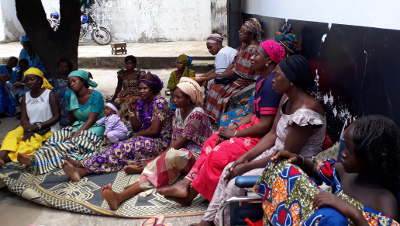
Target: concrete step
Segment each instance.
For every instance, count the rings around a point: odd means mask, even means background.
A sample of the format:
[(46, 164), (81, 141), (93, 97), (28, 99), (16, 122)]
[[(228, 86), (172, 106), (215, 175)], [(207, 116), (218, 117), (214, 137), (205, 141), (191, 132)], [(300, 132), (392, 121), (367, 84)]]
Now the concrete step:
[[(125, 55), (117, 55), (119, 56), (105, 57), (78, 57), (78, 67), (81, 68), (124, 68), (124, 61)], [(138, 66), (139, 68), (148, 69), (154, 69), (173, 68), (175, 65), (176, 57), (137, 57)], [(204, 73), (212, 69), (214, 64), (214, 56), (197, 56), (192, 58), (193, 59), (191, 68), (199, 73)]]

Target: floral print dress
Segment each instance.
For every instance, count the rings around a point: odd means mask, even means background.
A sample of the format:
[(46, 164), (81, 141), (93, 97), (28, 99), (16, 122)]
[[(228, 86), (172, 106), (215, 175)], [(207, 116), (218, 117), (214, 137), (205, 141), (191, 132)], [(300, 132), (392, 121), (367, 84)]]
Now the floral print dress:
[(168, 103), (163, 97), (157, 96), (152, 101), (146, 113), (145, 110), (145, 100), (140, 100), (136, 109), (142, 124), (141, 131), (149, 128), (153, 120), (160, 120), (162, 124), (161, 130), (159, 136), (155, 137), (134, 136), (128, 140), (119, 142), (114, 144), (105, 150), (90, 157), (83, 160), (82, 163), (88, 172), (95, 173), (104, 173), (118, 171), (122, 170), (125, 165), (137, 165), (145, 163), (146, 161), (155, 157), (165, 150), (170, 145), (172, 133), (172, 122), (173, 116)]

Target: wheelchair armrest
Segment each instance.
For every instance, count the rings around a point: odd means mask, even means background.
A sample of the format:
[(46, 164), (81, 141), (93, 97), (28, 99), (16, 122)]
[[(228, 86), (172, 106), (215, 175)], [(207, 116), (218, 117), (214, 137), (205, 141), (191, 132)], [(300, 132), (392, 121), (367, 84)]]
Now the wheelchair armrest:
[(246, 188), (253, 187), (259, 178), (261, 176), (237, 176), (235, 181), (235, 185), (238, 187), (242, 188)]

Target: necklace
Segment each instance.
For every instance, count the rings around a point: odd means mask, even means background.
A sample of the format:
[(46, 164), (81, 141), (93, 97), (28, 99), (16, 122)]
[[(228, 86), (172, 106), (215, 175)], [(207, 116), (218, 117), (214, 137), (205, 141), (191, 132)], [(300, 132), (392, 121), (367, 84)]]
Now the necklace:
[(145, 110), (145, 100), (140, 100), (136, 108), (136, 111), (138, 111), (139, 119), (141, 120), (142, 124), (141, 130), (144, 130), (149, 128), (151, 124), (152, 118), (152, 110), (154, 103), (155, 102), (157, 98), (154, 98), (150, 104), (148, 109), (146, 113)]

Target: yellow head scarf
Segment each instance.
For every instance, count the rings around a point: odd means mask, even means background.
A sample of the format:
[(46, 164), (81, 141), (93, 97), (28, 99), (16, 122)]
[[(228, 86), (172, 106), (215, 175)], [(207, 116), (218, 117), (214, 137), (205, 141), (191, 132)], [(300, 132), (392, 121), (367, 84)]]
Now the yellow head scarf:
[(35, 75), (41, 77), (43, 81), (43, 88), (52, 90), (53, 88), (48, 81), (44, 76), (43, 72), (36, 68), (32, 67), (30, 68), (24, 72), (24, 78), (27, 75)]
[(177, 88), (181, 89), (182, 91), (188, 95), (191, 99), (191, 100), (195, 105), (200, 107), (203, 106), (203, 94), (199, 85), (195, 80), (187, 77), (182, 77), (180, 80), (178, 86), (177, 84)]

